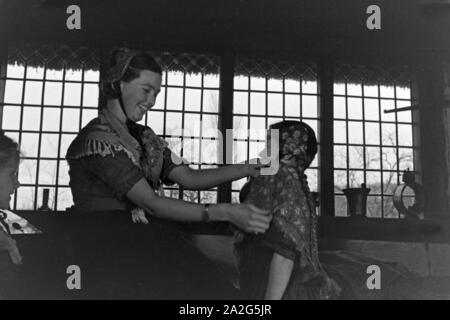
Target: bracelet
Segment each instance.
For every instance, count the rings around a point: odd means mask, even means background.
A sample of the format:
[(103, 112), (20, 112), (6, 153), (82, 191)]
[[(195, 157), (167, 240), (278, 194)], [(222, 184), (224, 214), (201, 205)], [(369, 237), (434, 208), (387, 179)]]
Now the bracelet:
[(209, 215), (209, 208), (210, 204), (208, 203), (209, 204), (205, 204), (202, 212), (202, 220), (207, 223), (210, 223), (212, 221)]

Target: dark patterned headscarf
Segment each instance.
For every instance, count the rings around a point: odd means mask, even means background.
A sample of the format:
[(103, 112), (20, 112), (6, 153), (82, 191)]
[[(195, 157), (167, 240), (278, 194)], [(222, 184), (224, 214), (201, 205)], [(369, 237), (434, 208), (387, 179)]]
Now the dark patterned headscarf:
[(279, 129), (279, 161), (291, 166), (295, 166), (299, 172), (302, 172), (309, 167), (317, 152), (317, 140), (313, 129), (305, 123), (297, 121), (284, 121), (271, 125), (270, 129)]

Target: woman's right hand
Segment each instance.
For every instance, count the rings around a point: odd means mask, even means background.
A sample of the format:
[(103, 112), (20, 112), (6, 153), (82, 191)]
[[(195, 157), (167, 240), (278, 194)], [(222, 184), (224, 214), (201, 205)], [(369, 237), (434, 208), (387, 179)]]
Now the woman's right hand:
[(242, 230), (246, 232), (256, 234), (260, 233), (264, 233), (269, 228), (272, 216), (268, 210), (263, 210), (258, 208), (253, 205), (249, 204), (231, 204), (229, 210), (229, 221)]

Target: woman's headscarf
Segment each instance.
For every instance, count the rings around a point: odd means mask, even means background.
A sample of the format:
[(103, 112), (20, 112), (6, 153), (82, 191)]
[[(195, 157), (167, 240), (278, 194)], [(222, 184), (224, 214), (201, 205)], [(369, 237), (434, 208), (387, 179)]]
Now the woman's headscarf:
[(122, 79), (127, 71), (130, 67), (131, 62), (135, 56), (143, 52), (124, 48), (120, 48), (112, 52), (111, 58), (108, 69), (106, 71), (104, 76), (101, 81), (100, 85), (100, 89), (107, 99), (113, 99), (120, 98), (120, 89), (119, 84)]
[(279, 129), (279, 161), (291, 166), (295, 166), (298, 171), (302, 172), (309, 167), (317, 152), (317, 142), (315, 134), (311, 127), (305, 123), (297, 121), (283, 121), (270, 126), (271, 129)]

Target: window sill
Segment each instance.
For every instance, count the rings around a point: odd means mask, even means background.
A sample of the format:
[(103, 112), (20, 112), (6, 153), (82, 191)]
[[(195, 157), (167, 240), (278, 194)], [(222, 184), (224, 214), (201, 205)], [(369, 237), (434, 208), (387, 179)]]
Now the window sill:
[[(319, 218), (319, 238), (324, 239), (353, 240), (382, 241), (407, 242), (436, 243), (450, 243), (450, 219), (433, 219), (421, 220), (399, 219), (387, 219), (356, 217), (341, 217), (325, 216)], [(232, 235), (231, 230), (228, 223), (215, 223), (211, 224), (203, 223), (181, 223), (173, 222), (173, 224), (178, 226), (181, 230), (192, 234), (205, 235)], [(54, 212), (48, 213), (24, 211), (17, 211), (18, 214), (28, 220), (39, 228), (47, 229), (46, 227), (51, 230), (57, 220), (64, 219), (64, 213), (60, 214)]]
[(369, 240), (377, 241), (414, 242), (437, 243), (450, 243), (450, 219), (444, 219), (440, 220), (434, 219), (417, 220), (403, 219), (386, 219), (359, 217), (319, 217), (319, 237), (323, 239)]

